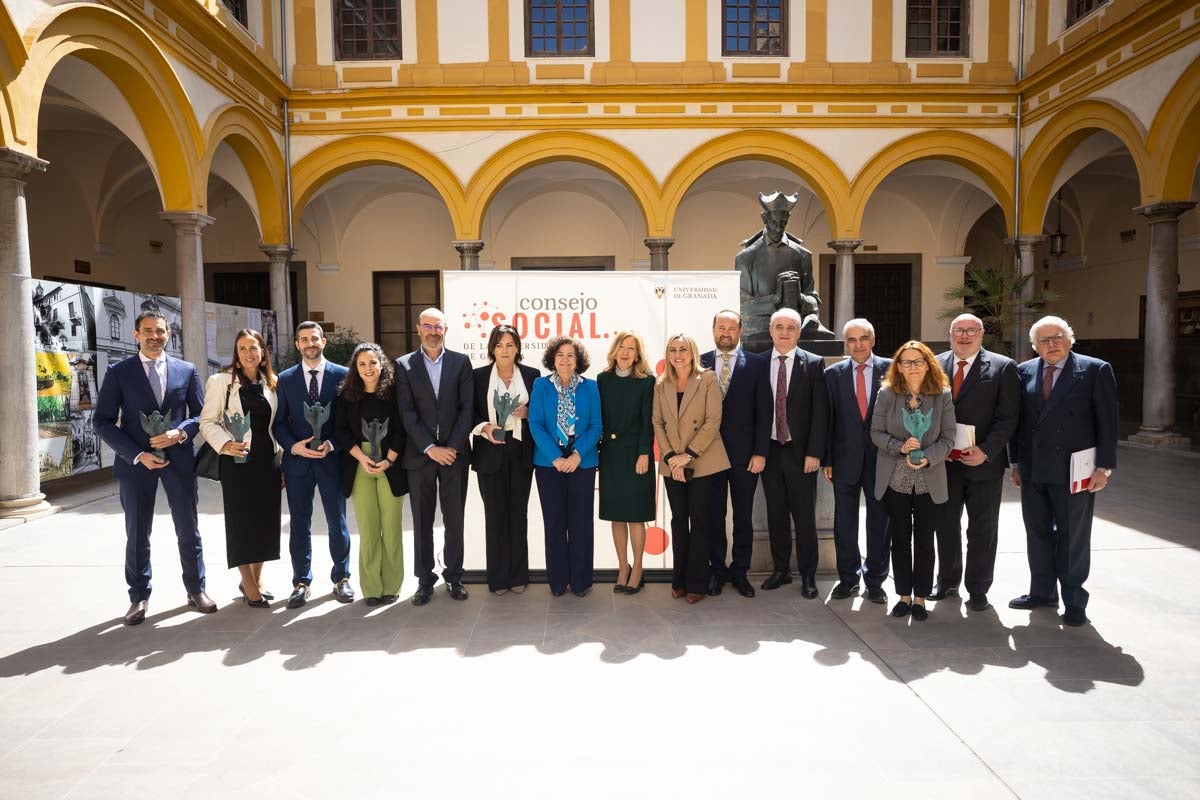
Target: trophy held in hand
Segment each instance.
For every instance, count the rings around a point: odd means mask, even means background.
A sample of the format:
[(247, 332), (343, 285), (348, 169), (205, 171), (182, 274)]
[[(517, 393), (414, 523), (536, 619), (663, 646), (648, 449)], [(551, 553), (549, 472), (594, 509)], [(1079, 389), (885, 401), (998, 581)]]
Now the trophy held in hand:
[(385, 458), (383, 443), (388, 434), (389, 426), (389, 420), (369, 419), (362, 419), (362, 433), (366, 444), (365, 453), (371, 461), (373, 466), (377, 466), (380, 461)]
[[(919, 442), (930, 428), (932, 421), (932, 409), (925, 411), (903, 407), (903, 421), (906, 431)], [(923, 449), (918, 448), (909, 452), (908, 457), (910, 463), (915, 466), (919, 464), (925, 456)]]
[(318, 402), (311, 403), (304, 403), (304, 417), (311, 427), (313, 435), (307, 445), (307, 449), (315, 451), (320, 450), (323, 443), (321, 436), (321, 429), (330, 416), (330, 404), (325, 404)]
[(512, 413), (520, 404), (520, 396), (514, 396), (506, 391), (502, 396), (497, 388), (493, 393), (493, 405), (496, 415), (497, 430), (492, 431), (490, 435), (493, 442), (499, 444), (504, 442), (505, 430), (508, 420)]
[[(235, 413), (231, 415), (227, 413), (224, 417), (226, 431), (227, 431), (235, 442), (244, 443), (246, 435), (251, 431), (251, 422), (249, 414)], [(249, 456), (243, 455), (234, 456), (234, 463), (243, 464), (247, 462)]]
[[(169, 418), (164, 418), (160, 412), (154, 411), (149, 415), (139, 411), (142, 430), (151, 438), (166, 433), (170, 426)], [(164, 449), (153, 449), (151, 454), (165, 463), (170, 461)]]

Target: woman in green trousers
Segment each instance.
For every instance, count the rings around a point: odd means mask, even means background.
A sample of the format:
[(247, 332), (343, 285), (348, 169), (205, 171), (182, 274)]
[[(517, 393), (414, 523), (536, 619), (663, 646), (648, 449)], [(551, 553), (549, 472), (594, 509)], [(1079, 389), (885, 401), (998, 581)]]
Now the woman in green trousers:
[(352, 500), (359, 534), (359, 572), (360, 588), (368, 607), (394, 603), (399, 595), (404, 575), (403, 550), (403, 496), (409, 490), (404, 470), (395, 464), (404, 448), (405, 435), (395, 396), (392, 365), (377, 344), (365, 343), (355, 349), (348, 365), (351, 370), (339, 388), (334, 414), (336, 444), (342, 455), (342, 485), (344, 494)]

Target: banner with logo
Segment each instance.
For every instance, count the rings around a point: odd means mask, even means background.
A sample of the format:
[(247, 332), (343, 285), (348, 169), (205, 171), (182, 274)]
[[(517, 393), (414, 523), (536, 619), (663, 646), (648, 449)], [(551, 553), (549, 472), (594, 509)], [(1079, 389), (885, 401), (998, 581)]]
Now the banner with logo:
[[(537, 271), (443, 272), (447, 347), (467, 354), (475, 367), (487, 365), (486, 340), (494, 327), (504, 323), (516, 328), (522, 339), (523, 363), (546, 372), (541, 363), (548, 341), (561, 335), (580, 339), (589, 353), (590, 367), (584, 374), (591, 379), (606, 368), (608, 352), (618, 331), (633, 330), (643, 336), (649, 361), (656, 374), (663, 372), (666, 337), (682, 332), (694, 338), (701, 353), (712, 348), (712, 318), (719, 310), (739, 308), (739, 273), (735, 271), (601, 272)], [(467, 569), (484, 569), (486, 565), (482, 502), (473, 480), (468, 495), (465, 557)], [(669, 514), (660, 480), (658, 484), (657, 519), (650, 524), (647, 534), (646, 568), (670, 567)], [(545, 568), (542, 519), (535, 485), (529, 508), (529, 554), (531, 569)], [(611, 540), (609, 523), (595, 519), (595, 567), (615, 568), (618, 562)]]

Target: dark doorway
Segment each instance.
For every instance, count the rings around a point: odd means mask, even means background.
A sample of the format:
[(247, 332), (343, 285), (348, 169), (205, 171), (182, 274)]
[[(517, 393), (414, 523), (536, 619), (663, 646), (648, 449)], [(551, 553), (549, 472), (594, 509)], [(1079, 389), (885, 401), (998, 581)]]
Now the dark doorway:
[(375, 339), (388, 357), (393, 359), (414, 351), (419, 344), (415, 329), (417, 325), (419, 312), (430, 307), (441, 307), (441, 294), (440, 271), (411, 272), (407, 271), (373, 272), (373, 294), (375, 326)]
[[(212, 263), (205, 265), (206, 276), (212, 285), (206, 288), (206, 297), (216, 303), (259, 309), (271, 309), (269, 265), (256, 263), (248, 264)], [(298, 272), (305, 269), (305, 262), (292, 262), (289, 271), (289, 296), (291, 307), (297, 315), (297, 319), (303, 319), (302, 309), (298, 302)]]
[(551, 270), (574, 271), (610, 271), (615, 270), (615, 256), (587, 256), (585, 257), (512, 257), (510, 264), (512, 270)]
[[(919, 301), (920, 269), (919, 256), (872, 254), (855, 255), (855, 284), (854, 317), (869, 319), (876, 331), (875, 353), (890, 358), (897, 347), (915, 336), (914, 321), (920, 317)], [(828, 294), (822, 293), (823, 301), (822, 316), (828, 319), (836, 296), (836, 274), (833, 255), (821, 254), (820, 260), (824, 282), (828, 289)], [(841, 324), (839, 320), (832, 330), (841, 338)]]

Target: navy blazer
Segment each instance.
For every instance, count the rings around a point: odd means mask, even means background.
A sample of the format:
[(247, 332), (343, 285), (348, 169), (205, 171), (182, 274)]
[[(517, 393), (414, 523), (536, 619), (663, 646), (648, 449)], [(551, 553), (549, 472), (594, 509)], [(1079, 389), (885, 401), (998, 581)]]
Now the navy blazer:
[(1021, 381), (1021, 407), (1017, 432), (1009, 444), (1009, 458), (1018, 466), (1022, 480), (1051, 484), (1070, 484), (1070, 455), (1080, 450), (1096, 447), (1096, 468), (1115, 468), (1119, 421), (1119, 409), (1115, 377), (1110, 364), (1099, 359), (1071, 352), (1059, 365), (1063, 368), (1048, 399), (1043, 403), (1041, 389), (1045, 365), (1040, 357), (1019, 364), (1018, 370)]
[[(962, 475), (969, 480), (993, 480), (1002, 478), (1008, 463), (1007, 446), (1016, 430), (1020, 406), (1020, 383), (1016, 363), (1008, 357), (981, 349), (973, 365), (966, 375), (957, 397), (954, 401), (956, 422), (975, 426), (976, 446), (983, 450), (988, 460), (976, 467), (959, 466), (963, 469)], [(952, 382), (956, 369), (953, 351), (947, 351), (938, 356), (939, 364)]]
[(426, 368), (422, 349), (397, 358), (394, 365), (397, 402), (408, 438), (401, 461), (406, 469), (419, 469), (431, 461), (425, 452), (431, 445), (452, 447), (467, 462), (470, 456), (469, 435), (472, 428), (473, 377), (470, 359), (462, 353), (444, 350), (438, 396), (434, 396), (432, 383)]
[[(760, 354), (747, 353), (739, 347), (736, 351), (736, 358), (729, 386), (723, 399), (720, 433), (730, 463), (739, 466), (747, 464), (753, 455), (766, 457), (768, 453), (772, 419), (772, 397), (761, 376), (768, 371), (766, 358)], [(701, 366), (714, 371), (720, 378), (715, 349), (702, 354), (700, 358)]]
[[(310, 459), (293, 455), (291, 450), (296, 443), (312, 436), (312, 428), (304, 416), (304, 406), (308, 401), (308, 378), (302, 361), (279, 374), (276, 387), (277, 409), (272, 429), (275, 439), (283, 449), (282, 468), (284, 474), (301, 475), (312, 469), (318, 468), (329, 474), (340, 475), (339, 458), (331, 454), (322, 459)], [(346, 367), (327, 361), (317, 401), (330, 405), (330, 416), (321, 429), (320, 442), (334, 440), (337, 389), (349, 372)]]
[(867, 387), (868, 407), (866, 418), (862, 418), (859, 412), (855, 381), (855, 362), (850, 357), (825, 369), (825, 382), (830, 404), (830, 433), (822, 466), (832, 467), (833, 481), (842, 485), (857, 486), (861, 484), (864, 475), (874, 475), (877, 450), (871, 439), (870, 433), (872, 417), (881, 381), (892, 364), (892, 359), (872, 354), (870, 358), (871, 378)]
[[(534, 459), (535, 466), (552, 467), (554, 460), (562, 456), (556, 425), (558, 393), (548, 375), (534, 381), (529, 410), (529, 426), (535, 442)], [(580, 454), (580, 469), (598, 467), (598, 449), (602, 428), (600, 397), (598, 387), (594, 380), (583, 378), (575, 393), (576, 422), (574, 450)]]
[(191, 475), (194, 470), (194, 451), (191, 441), (199, 431), (199, 416), (203, 407), (203, 394), (197, 371), (194, 364), (166, 355), (167, 381), (162, 406), (158, 405), (138, 354), (109, 367), (100, 390), (94, 417), (94, 426), (99, 435), (119, 456), (113, 466), (113, 476), (119, 478), (134, 474), (135, 469), (145, 474), (149, 471), (133, 462), (140, 453), (152, 451), (148, 435), (142, 430), (140, 414), (158, 411), (171, 422), (170, 427), (182, 430), (190, 441), (169, 447), (166, 451), (170, 464), (169, 468)]

